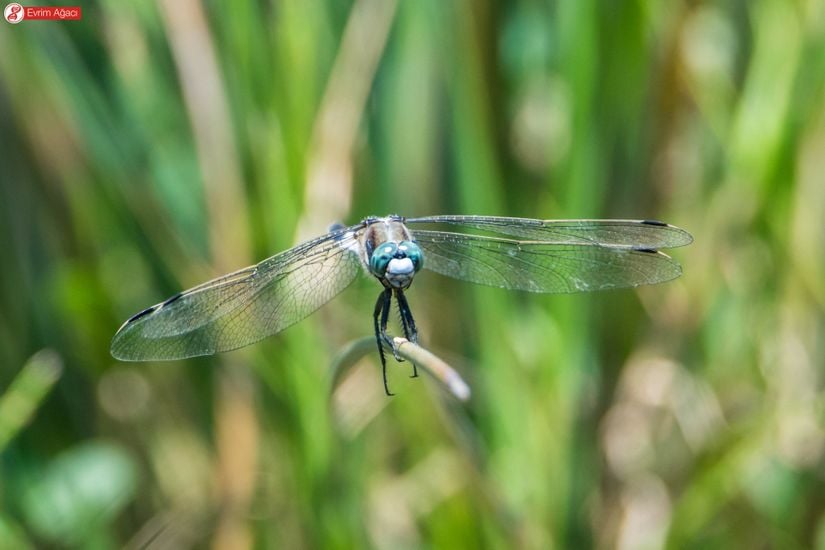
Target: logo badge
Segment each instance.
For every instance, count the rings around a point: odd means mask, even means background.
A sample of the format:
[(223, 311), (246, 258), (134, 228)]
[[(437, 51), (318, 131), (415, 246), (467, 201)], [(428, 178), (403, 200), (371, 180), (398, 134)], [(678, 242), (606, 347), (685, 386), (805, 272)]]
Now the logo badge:
[(7, 21), (12, 24), (16, 24), (21, 22), (24, 18), (24, 10), (22, 5), (18, 3), (9, 3), (4, 10), (4, 16)]

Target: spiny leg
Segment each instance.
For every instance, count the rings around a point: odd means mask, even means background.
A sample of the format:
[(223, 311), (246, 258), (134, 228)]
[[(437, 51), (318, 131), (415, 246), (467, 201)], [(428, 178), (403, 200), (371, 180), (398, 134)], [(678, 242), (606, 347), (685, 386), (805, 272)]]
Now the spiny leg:
[[(417, 343), (418, 336), (417, 331), (410, 307), (402, 290), (400, 289), (396, 289), (395, 293), (400, 313), (403, 331), (405, 336), (410, 342)], [(417, 367), (413, 362), (413, 378), (418, 376)]]
[(388, 396), (395, 395), (389, 391), (387, 378), (386, 365), (386, 360), (383, 345), (385, 343), (394, 349), (391, 341), (387, 335), (386, 331), (392, 294), (390, 289), (387, 289), (380, 294), (376, 304), (374, 315), (376, 338), (382, 365), (382, 373), (385, 392)]
[(401, 323), (404, 336), (407, 340), (412, 341), (406, 316), (403, 310), (399, 299), (398, 303), (400, 318)]
[(396, 297), (401, 315), (403, 328), (407, 339), (416, 344), (418, 340), (418, 335), (417, 330), (413, 316), (405, 295), (401, 289), (396, 289)]
[(383, 294), (385, 297), (384, 309), (382, 310), (380, 331), (382, 339), (385, 341), (392, 351), (394, 357), (397, 362), (403, 362), (405, 361), (399, 354), (396, 346), (394, 342), (387, 333), (387, 328), (392, 301), (392, 297), (393, 293), (391, 288), (387, 288)]
[(387, 289), (379, 295), (374, 312), (374, 326), (377, 344), (382, 367), (383, 382), (386, 395), (390, 396), (394, 395), (389, 391), (387, 379), (386, 364), (386, 360), (383, 347), (383, 342), (387, 342), (393, 347), (391, 342), (386, 334), (386, 330), (391, 302), (391, 298), (392, 294), (390, 289)]

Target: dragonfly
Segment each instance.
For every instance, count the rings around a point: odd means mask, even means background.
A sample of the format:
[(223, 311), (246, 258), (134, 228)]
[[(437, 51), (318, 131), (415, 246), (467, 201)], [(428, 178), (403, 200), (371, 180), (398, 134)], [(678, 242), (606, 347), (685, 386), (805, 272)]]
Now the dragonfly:
[(392, 215), (384, 217), (368, 217), (353, 226), (333, 225), (327, 234), (303, 243), (253, 265), (179, 293), (130, 317), (117, 331), (110, 346), (113, 357), (127, 361), (174, 360), (234, 350), (271, 336), (302, 320), (348, 287), (361, 272), (375, 278), (382, 286), (373, 313), (374, 332), (381, 363), (385, 394), (391, 395), (387, 381), (386, 345), (400, 362), (386, 328), (394, 298), (400, 313), (401, 330), (408, 341), (418, 343), (418, 331), (405, 293), (420, 270), (426, 269), (454, 279), (505, 289), (542, 293), (570, 293), (634, 287), (668, 281), (681, 275), (681, 265), (659, 250), (683, 246), (693, 242), (688, 231), (655, 220), (549, 220), (469, 215), (444, 215), (409, 218)]

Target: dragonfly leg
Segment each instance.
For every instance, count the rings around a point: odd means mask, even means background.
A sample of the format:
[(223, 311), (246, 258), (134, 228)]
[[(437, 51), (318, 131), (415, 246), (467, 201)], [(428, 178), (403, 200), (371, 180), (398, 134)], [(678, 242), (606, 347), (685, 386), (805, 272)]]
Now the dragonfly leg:
[[(411, 342), (417, 343), (418, 339), (418, 335), (413, 316), (405, 295), (401, 289), (396, 289), (395, 293), (400, 313), (405, 338)], [(417, 366), (413, 362), (413, 378), (418, 377)]]
[(418, 335), (417, 330), (413, 316), (405, 295), (402, 290), (398, 289), (396, 291), (396, 297), (401, 315), (402, 323), (405, 335), (408, 340), (416, 344), (418, 340)]
[(386, 360), (383, 346), (383, 342), (386, 342), (394, 349), (391, 341), (387, 335), (386, 331), (392, 294), (390, 289), (387, 289), (379, 295), (374, 312), (374, 325), (376, 340), (382, 367), (383, 382), (386, 395), (390, 396), (395, 395), (389, 391), (387, 379), (386, 364)]
[(381, 336), (390, 348), (396, 361), (400, 362), (404, 362), (404, 359), (400, 356), (392, 339), (388, 336), (386, 331), (391, 307), (393, 294), (392, 289), (388, 288), (382, 293), (385, 298), (384, 309), (382, 310), (381, 321)]

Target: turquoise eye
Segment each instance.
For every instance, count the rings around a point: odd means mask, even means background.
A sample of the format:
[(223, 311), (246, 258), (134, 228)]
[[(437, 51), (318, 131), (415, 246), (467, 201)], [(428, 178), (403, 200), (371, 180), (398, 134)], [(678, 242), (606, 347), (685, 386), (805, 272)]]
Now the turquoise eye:
[(399, 246), (398, 244), (390, 242), (386, 242), (377, 247), (370, 258), (370, 269), (373, 274), (380, 277), (383, 277), (390, 261), (398, 250)]
[(423, 255), (418, 245), (411, 241), (402, 241), (398, 246), (399, 250), (412, 261), (415, 272), (418, 272), (423, 266)]

